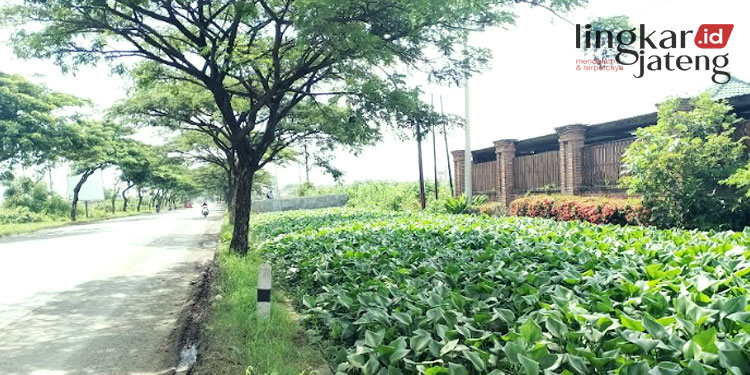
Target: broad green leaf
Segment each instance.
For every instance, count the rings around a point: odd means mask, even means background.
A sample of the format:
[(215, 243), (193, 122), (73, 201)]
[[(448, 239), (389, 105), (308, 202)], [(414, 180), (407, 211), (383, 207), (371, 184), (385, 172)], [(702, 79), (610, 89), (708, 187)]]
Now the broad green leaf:
[(399, 361), (407, 355), (410, 351), (411, 350), (407, 349), (400, 348), (398, 349), (397, 349), (390, 355), (389, 360), (390, 364), (394, 364)]
[(410, 348), (416, 352), (420, 352), (425, 349), (432, 340), (432, 339), (429, 333), (424, 333), (419, 335), (413, 336), (410, 340)]
[(525, 322), (521, 325), (520, 329), (520, 333), (527, 343), (534, 344), (542, 338), (542, 332), (541, 328), (533, 319), (527, 318)]
[(692, 341), (699, 345), (703, 351), (715, 354), (719, 353), (716, 344), (716, 332), (717, 334), (715, 327), (705, 331), (700, 332), (692, 337)]
[(372, 355), (365, 364), (362, 370), (364, 375), (375, 375), (378, 371), (380, 369), (380, 365), (376, 358)]
[(440, 356), (442, 356), (455, 350), (458, 345), (459, 340), (457, 338), (456, 340), (452, 340), (448, 342), (441, 348), (440, 352)]
[(392, 315), (395, 320), (402, 324), (407, 325), (407, 326), (411, 324), (412, 320), (411, 316), (408, 314), (400, 312), (394, 312)]
[(539, 364), (538, 362), (530, 358), (523, 355), (519, 354), (518, 359), (525, 372), (526, 375), (539, 375), (540, 371)]
[(620, 314), (620, 321), (623, 326), (630, 329), (636, 331), (643, 332), (645, 331), (645, 327), (638, 321), (634, 319), (632, 319), (623, 313), (624, 314)]
[(520, 363), (518, 356), (525, 353), (525, 350), (518, 343), (514, 342), (507, 342), (503, 348), (503, 351), (510, 360), (515, 363)]
[(425, 369), (425, 375), (449, 375), (450, 373), (449, 369), (439, 366), (434, 366)]
[(367, 330), (365, 333), (365, 344), (372, 348), (374, 348), (382, 344), (385, 335), (385, 331), (383, 330), (382, 330), (378, 332), (374, 332)]
[(476, 370), (481, 372), (485, 372), (486, 370), (486, 366), (484, 362), (478, 354), (467, 350), (462, 352), (462, 353), (473, 365)]
[(564, 338), (568, 332), (568, 328), (565, 324), (555, 317), (547, 317), (546, 322), (546, 326), (548, 331), (555, 337), (560, 338)]
[(648, 316), (644, 316), (642, 321), (644, 326), (647, 331), (653, 338), (661, 340), (667, 337), (668, 334), (663, 325), (655, 320), (654, 320)]
[(364, 366), (366, 362), (365, 358), (363, 355), (359, 354), (353, 354), (346, 357), (348, 361), (352, 366), (360, 368)]
[(462, 365), (461, 364), (449, 363), (449, 374), (452, 375), (469, 375), (469, 373), (467, 369)]
[(650, 373), (650, 368), (647, 362), (643, 361), (634, 363), (628, 364), (624, 366), (620, 369), (619, 374), (624, 375), (642, 375)]
[(654, 366), (649, 373), (649, 375), (678, 375), (682, 372), (683, 368), (679, 364), (671, 362), (660, 362)]
[(586, 360), (582, 357), (577, 356), (568, 354), (566, 356), (567, 361), (571, 368), (579, 374), (584, 375), (588, 374), (588, 368), (586, 364)]
[(720, 349), (719, 356), (720, 363), (723, 368), (735, 374), (750, 374), (750, 361), (748, 361), (747, 353), (740, 346), (735, 344), (730, 341), (725, 341), (722, 349)]

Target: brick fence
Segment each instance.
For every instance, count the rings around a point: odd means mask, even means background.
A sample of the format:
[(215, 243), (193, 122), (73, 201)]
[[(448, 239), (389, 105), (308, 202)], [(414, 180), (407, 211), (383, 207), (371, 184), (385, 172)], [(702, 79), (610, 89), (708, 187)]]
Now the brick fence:
[[(509, 139), (494, 141), (494, 147), (472, 151), (472, 179), (474, 193), (486, 195), (508, 206), (515, 197), (537, 193), (556, 193), (582, 195), (626, 196), (626, 191), (618, 184), (622, 173), (622, 156), (633, 141), (633, 133), (638, 128), (653, 125), (657, 122), (657, 112), (648, 114), (594, 125), (576, 124), (555, 128), (555, 133), (539, 137), (522, 140)], [(738, 117), (742, 120), (738, 126), (738, 135), (750, 134), (750, 94), (733, 97), (728, 99)], [(461, 195), (464, 191), (464, 169), (465, 151), (452, 151), (455, 174), (455, 195)], [(691, 110), (686, 107), (680, 110)]]

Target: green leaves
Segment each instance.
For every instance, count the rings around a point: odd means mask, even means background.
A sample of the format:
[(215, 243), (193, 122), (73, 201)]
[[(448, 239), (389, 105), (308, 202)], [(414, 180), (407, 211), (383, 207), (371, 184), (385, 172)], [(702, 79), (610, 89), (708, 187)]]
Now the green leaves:
[(645, 328), (643, 324), (637, 320), (631, 318), (624, 314), (620, 314), (620, 321), (623, 326), (629, 329), (636, 331), (642, 332), (646, 329)]
[(57, 161), (74, 146), (68, 138), (71, 134), (66, 128), (71, 121), (73, 116), (63, 116), (59, 114), (60, 109), (83, 106), (88, 103), (84, 100), (60, 93), (54, 92), (44, 86), (33, 83), (18, 75), (11, 75), (0, 72), (0, 163), (21, 164), (25, 166)]
[(599, 226), (510, 217), (499, 219), (452, 215), (406, 214), (339, 209), (314, 212), (255, 216), (253, 230), (265, 240), (261, 252), (281, 269), (298, 268), (293, 275), (284, 274), (284, 281), (306, 316), (305, 325), (323, 333), (331, 331), (327, 344), (347, 353), (346, 361), (360, 374), (366, 371), (438, 374), (596, 374), (603, 373), (665, 375), (749, 373), (750, 319), (747, 301), (748, 273), (738, 273), (750, 264), (744, 253), (727, 251), (750, 243), (750, 233), (711, 233), (657, 230), (648, 228)]
[(372, 348), (375, 348), (379, 346), (383, 341), (385, 333), (385, 331), (381, 331), (376, 333), (368, 330), (365, 333), (365, 344)]
[(411, 336), (410, 343), (410, 347), (416, 352), (420, 352), (427, 348), (429, 344), (433, 341), (431, 336), (429, 332), (424, 332), (420, 334), (412, 337)]
[(548, 317), (546, 321), (546, 328), (554, 337), (559, 338), (565, 338), (569, 331), (567, 326), (563, 322), (558, 319), (554, 317)]
[(540, 326), (532, 319), (528, 319), (520, 326), (520, 332), (523, 338), (530, 344), (534, 344), (542, 338), (542, 331)]
[(539, 363), (536, 361), (523, 355), (518, 354), (518, 359), (522, 366), (524, 370), (526, 375), (539, 375), (540, 372)]
[[(744, 213), (748, 202), (743, 196), (750, 193), (750, 170), (747, 164), (746, 148), (742, 140), (732, 134), (737, 119), (728, 103), (712, 100), (707, 93), (689, 101), (693, 109), (689, 111), (679, 110), (683, 103), (677, 98), (660, 104), (657, 125), (636, 130), (636, 139), (629, 147), (624, 156), (624, 171), (627, 176), (623, 179), (631, 194), (642, 196), (644, 205), (651, 210), (652, 222), (663, 227), (716, 228), (732, 228), (742, 230), (747, 221)], [(660, 272), (672, 272), (650, 264), (646, 269), (650, 277), (657, 279), (664, 277)], [(698, 277), (693, 284), (700, 292), (711, 286), (710, 278)]]
[(653, 338), (661, 340), (667, 338), (668, 334), (663, 325), (657, 321), (648, 316), (643, 316), (643, 325), (647, 331)]
[(696, 343), (700, 347), (702, 351), (715, 354), (718, 353), (718, 349), (716, 345), (716, 332), (717, 334), (715, 327), (705, 331), (700, 332), (693, 337), (692, 341)]

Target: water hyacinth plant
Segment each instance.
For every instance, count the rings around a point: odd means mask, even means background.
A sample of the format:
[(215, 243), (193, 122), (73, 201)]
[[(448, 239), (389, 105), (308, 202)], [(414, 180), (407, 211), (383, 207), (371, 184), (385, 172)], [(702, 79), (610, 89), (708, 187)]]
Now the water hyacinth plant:
[(275, 264), (278, 276), (305, 317), (304, 325), (320, 340), (335, 371), (340, 374), (584, 374), (750, 374), (750, 313), (747, 301), (750, 233), (666, 230), (513, 217), (500, 218), (431, 214), (411, 215), (367, 213), (340, 209), (315, 212), (262, 215), (255, 217), (254, 226), (264, 241), (259, 248), (263, 255)]

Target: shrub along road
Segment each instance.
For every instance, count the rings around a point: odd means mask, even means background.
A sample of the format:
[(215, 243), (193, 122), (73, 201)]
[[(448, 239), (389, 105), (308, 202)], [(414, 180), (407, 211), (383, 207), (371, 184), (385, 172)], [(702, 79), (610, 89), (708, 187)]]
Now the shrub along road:
[(207, 219), (201, 216), (198, 209), (194, 209), (49, 230), (27, 235), (0, 239), (0, 260), (3, 270), (0, 274), (0, 347), (0, 374), (76, 374), (89, 373), (108, 374), (157, 373), (174, 366), (175, 350), (169, 338), (190, 289), (190, 283), (213, 256), (222, 214), (215, 209)]

